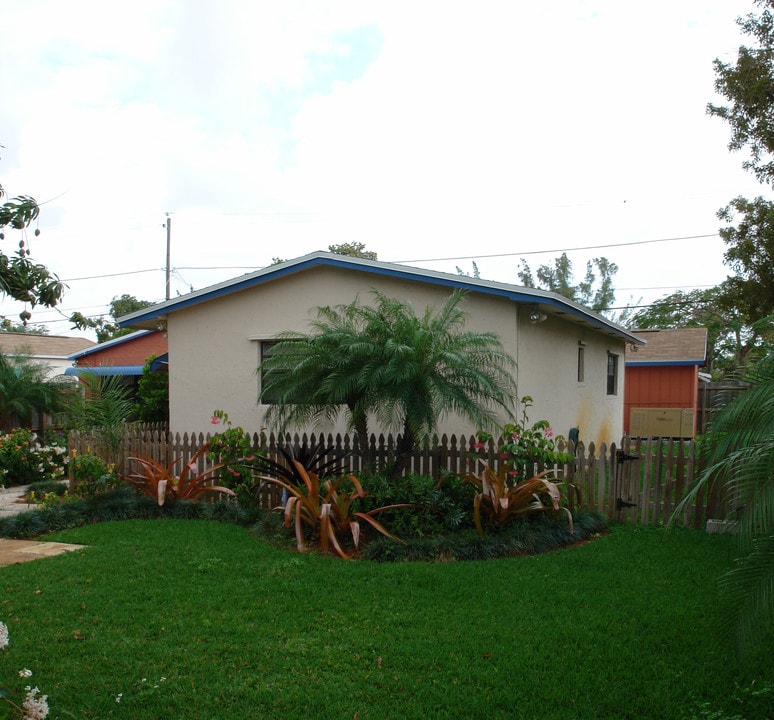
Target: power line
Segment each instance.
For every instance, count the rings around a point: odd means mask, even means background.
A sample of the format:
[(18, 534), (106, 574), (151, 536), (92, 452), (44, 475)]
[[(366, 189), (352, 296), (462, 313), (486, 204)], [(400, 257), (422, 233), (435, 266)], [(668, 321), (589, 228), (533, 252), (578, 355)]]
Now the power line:
[(584, 250), (625, 247), (631, 246), (674, 241), (709, 238), (718, 236), (718, 233), (688, 236), (637, 241), (626, 243), (614, 243), (567, 248), (563, 248), (532, 251), (527, 251), (508, 253), (502, 253), (487, 255), (475, 255), (451, 257), (404, 260), (397, 260), (391, 261), (397, 263), (424, 262), (452, 261), (450, 260), (481, 259), (507, 257), (564, 252), (569, 252), (579, 250)]

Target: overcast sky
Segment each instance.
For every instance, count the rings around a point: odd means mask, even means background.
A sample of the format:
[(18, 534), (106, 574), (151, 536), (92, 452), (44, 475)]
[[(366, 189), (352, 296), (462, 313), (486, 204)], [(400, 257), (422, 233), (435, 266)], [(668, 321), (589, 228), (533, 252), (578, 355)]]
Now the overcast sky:
[[(674, 290), (716, 285), (727, 276), (716, 211), (734, 197), (766, 193), (741, 166), (746, 155), (728, 153), (729, 126), (705, 113), (707, 102), (715, 100), (713, 58), (733, 62), (743, 38), (734, 19), (757, 9), (751, 0), (654, 0), (648, 4), (611, 0), (556, 0), (546, 3), (435, 0), (324, 2), (217, 0), (135, 0), (131, 3), (76, 0), (2, 0), (3, 38), (0, 48), (1, 145), (0, 180), (9, 195), (31, 194), (41, 203), (40, 237), (28, 236), (34, 259), (45, 264), (69, 285), (60, 311), (104, 315), (112, 298), (126, 293), (157, 302), (165, 299), (166, 217), (171, 216), (172, 297), (269, 265), (274, 257), (292, 258), (342, 242), (362, 242), (382, 259), (451, 272), (477, 264), (483, 278), (517, 283), (520, 257), (534, 269), (567, 251), (579, 280), (589, 259), (602, 255), (617, 264), (617, 305), (652, 301)], [(35, 309), (32, 322), (46, 324), (52, 334), (79, 334), (55, 311)], [(5, 230), (4, 252), (12, 253), (22, 235)], [(4, 301), (0, 313), (16, 318), (23, 307)]]

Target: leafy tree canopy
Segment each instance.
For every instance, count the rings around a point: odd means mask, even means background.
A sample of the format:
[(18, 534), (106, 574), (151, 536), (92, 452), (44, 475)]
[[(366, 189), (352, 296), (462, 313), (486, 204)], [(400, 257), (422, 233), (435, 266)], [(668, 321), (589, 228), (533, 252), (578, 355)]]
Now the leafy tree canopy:
[(373, 260), (377, 260), (377, 253), (366, 249), (364, 244), (359, 242), (350, 242), (352, 243), (333, 244), (328, 247), (329, 252), (337, 254)]
[(689, 327), (704, 327), (708, 330), (707, 369), (715, 379), (719, 379), (747, 361), (749, 354), (755, 352), (761, 338), (761, 328), (751, 328), (745, 319), (728, 299), (734, 294), (731, 287), (725, 283), (719, 286), (694, 290), (689, 292), (678, 291), (662, 298), (629, 317), (628, 325), (633, 329), (669, 329)]
[(154, 304), (152, 301), (140, 300), (130, 294), (124, 294), (119, 297), (114, 297), (110, 303), (110, 317), (113, 321), (107, 320), (104, 316), (97, 318), (88, 318), (79, 313), (74, 313), (72, 319), (79, 327), (87, 327), (95, 329), (98, 343), (104, 342), (135, 332), (129, 328), (122, 328), (117, 324), (117, 319), (125, 315), (150, 306)]
[(42, 325), (30, 324), (23, 322), (16, 323), (7, 317), (3, 317), (0, 320), (0, 332), (9, 333), (21, 333), (39, 335), (47, 335), (49, 332), (48, 328)]
[(615, 290), (613, 284), (613, 279), (619, 267), (604, 257), (596, 258), (587, 262), (585, 277), (578, 283), (573, 276), (572, 263), (565, 252), (559, 257), (555, 259), (553, 265), (540, 265), (536, 271), (537, 283), (528, 264), (522, 258), (518, 278), (525, 287), (536, 287), (557, 293), (571, 300), (600, 313), (609, 311), (615, 300)]
[[(5, 228), (19, 233), (18, 250), (9, 255), (0, 250), (0, 291), (11, 298), (29, 304), (32, 309), (38, 305), (51, 308), (56, 306), (62, 299), (65, 285), (43, 265), (36, 263), (32, 260), (27, 231), (39, 217), (39, 206), (32, 196), (20, 195), (7, 200), (0, 205), (0, 240), (5, 240)], [(31, 318), (31, 313), (26, 308), (20, 315), (23, 325)], [(0, 184), (0, 200), (7, 195)], [(34, 235), (40, 235), (40, 230), (35, 228)]]
[(760, 182), (774, 186), (774, 114), (771, 109), (774, 98), (774, 18), (772, 14), (774, 0), (755, 0), (755, 4), (762, 8), (760, 15), (749, 14), (736, 20), (742, 32), (754, 40), (754, 47), (740, 46), (735, 64), (725, 63), (718, 59), (713, 62), (716, 74), (715, 90), (730, 102), (726, 105), (707, 104), (708, 114), (725, 119), (731, 127), (732, 133), (729, 149), (736, 152), (748, 146), (751, 158), (742, 165), (754, 173)]

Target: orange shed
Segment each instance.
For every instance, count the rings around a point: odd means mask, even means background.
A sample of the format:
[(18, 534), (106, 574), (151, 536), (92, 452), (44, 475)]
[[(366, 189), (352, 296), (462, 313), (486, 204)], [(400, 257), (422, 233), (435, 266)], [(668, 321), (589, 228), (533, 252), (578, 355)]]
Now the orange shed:
[(670, 329), (637, 330), (633, 332), (647, 343), (632, 350), (628, 345), (625, 357), (624, 431), (627, 435), (640, 436), (693, 437), (696, 432), (699, 384), (699, 368), (706, 363), (707, 337), (707, 328), (678, 328)]

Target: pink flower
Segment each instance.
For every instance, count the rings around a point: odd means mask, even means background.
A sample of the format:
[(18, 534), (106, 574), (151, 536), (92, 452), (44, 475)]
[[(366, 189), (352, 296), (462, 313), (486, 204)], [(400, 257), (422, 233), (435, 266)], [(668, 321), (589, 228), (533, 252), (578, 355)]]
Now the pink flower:
[(506, 473), (510, 476), (516, 476), (518, 475), (518, 471), (516, 470), (510, 470)]
[(484, 443), (479, 441), (479, 442), (474, 443), (473, 448), (478, 449), (482, 449), (486, 446), (485, 445)]
[(502, 452), (497, 456), (501, 459), (507, 459), (509, 456), (510, 455), (506, 452)]
[(549, 427), (544, 430), (544, 437), (549, 438), (553, 437), (553, 431), (551, 427)]
[(220, 423), (220, 419), (217, 415), (213, 415), (210, 420), (211, 424), (216, 425)]

